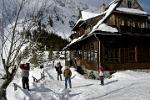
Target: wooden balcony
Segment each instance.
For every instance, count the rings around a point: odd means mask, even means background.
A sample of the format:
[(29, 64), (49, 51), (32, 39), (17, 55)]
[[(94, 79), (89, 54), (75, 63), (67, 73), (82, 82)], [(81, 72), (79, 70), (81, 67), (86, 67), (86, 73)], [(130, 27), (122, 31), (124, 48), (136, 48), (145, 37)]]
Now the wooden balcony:
[(140, 28), (136, 27), (124, 26), (120, 26), (120, 33), (131, 33), (135, 34), (133, 33), (142, 34), (149, 34), (150, 32), (150, 28)]

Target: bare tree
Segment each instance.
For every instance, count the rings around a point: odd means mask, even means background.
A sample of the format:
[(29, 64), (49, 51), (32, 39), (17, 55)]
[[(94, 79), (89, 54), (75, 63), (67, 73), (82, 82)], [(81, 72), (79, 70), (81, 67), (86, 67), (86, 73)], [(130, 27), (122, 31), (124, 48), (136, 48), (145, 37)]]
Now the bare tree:
[[(36, 7), (38, 5), (38, 1), (40, 0), (37, 0), (37, 4), (35, 3), (34, 7), (33, 7), (31, 12), (30, 10), (32, 9), (27, 9), (30, 3), (29, 2), (33, 0), (12, 0), (13, 4), (15, 2), (16, 7), (14, 7), (11, 13), (13, 17), (10, 17), (9, 13), (10, 9), (7, 5), (6, 2), (11, 1), (9, 0), (2, 0), (3, 5), (2, 9), (2, 13), (0, 16), (0, 55), (0, 60), (2, 61), (2, 65), (0, 65), (0, 67), (4, 69), (5, 73), (1, 79), (0, 80), (0, 81), (3, 80), (3, 82), (0, 87), (0, 100), (7, 100), (6, 95), (6, 89), (10, 83), (13, 79), (15, 75), (19, 65), (23, 57), (22, 58), (18, 55), (20, 54), (22, 49), (26, 47), (29, 42), (30, 41), (26, 38), (28, 32), (27, 31), (31, 30), (34, 25), (32, 20), (37, 16), (38, 12)], [(42, 5), (41, 8), (44, 8), (46, 3), (43, 3), (43, 7)], [(19, 61), (17, 61), (18, 59), (19, 57)], [(39, 10), (41, 10), (41, 9), (37, 9)], [(44, 0), (46, 1), (48, 0)], [(47, 7), (49, 7), (48, 5)]]

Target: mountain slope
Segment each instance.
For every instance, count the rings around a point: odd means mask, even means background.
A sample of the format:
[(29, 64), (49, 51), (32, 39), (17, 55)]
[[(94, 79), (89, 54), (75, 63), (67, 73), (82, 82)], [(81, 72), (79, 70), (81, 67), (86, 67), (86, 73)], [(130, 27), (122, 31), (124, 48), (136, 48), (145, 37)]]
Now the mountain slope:
[[(38, 13), (38, 20), (40, 20), (42, 24), (44, 24), (46, 27), (48, 31), (53, 31), (64, 38), (68, 38), (71, 32), (71, 30), (73, 26), (76, 22), (79, 16), (79, 12), (82, 10), (87, 10), (93, 12), (98, 12), (100, 4), (103, 1), (101, 0), (25, 0), (27, 1), (25, 6), (23, 7), (23, 11), (20, 16), (20, 18), (22, 18), (27, 15), (27, 16), (34, 15), (36, 16)], [(12, 23), (15, 19), (14, 14), (15, 16), (18, 6), (18, 2), (14, 2), (17, 1), (22, 1), (20, 0), (4, 0), (4, 3), (0, 0), (0, 12), (2, 12), (2, 7), (3, 7), (7, 10), (7, 14), (5, 11), (4, 14), (5, 19), (11, 19), (11, 21)], [(146, 10), (147, 8), (143, 6), (145, 6), (145, 2), (143, 2), (139, 1), (140, 5)], [(104, 2), (107, 4), (111, 2), (113, 0), (105, 0)], [(0, 15), (1, 17), (1, 13)]]
[[(79, 16), (79, 11), (84, 10), (95, 11), (98, 9), (94, 6), (100, 2), (97, 0), (59, 0), (25, 0), (27, 1), (23, 8), (20, 16), (20, 20), (24, 19), (24, 16), (30, 17), (34, 15), (36, 16), (38, 21), (40, 20), (42, 25), (44, 24), (46, 27), (48, 31), (53, 31), (59, 35), (65, 38), (68, 38), (69, 35), (73, 26), (77, 20)], [(0, 3), (0, 13), (3, 10), (3, 15), (5, 20), (9, 20), (12, 24), (15, 19), (14, 15), (15, 16), (17, 12), (18, 6), (19, 8), (19, 3), (14, 0), (4, 0), (4, 4), (1, 0)], [(20, 0), (15, 0), (17, 1), (22, 1)], [(1, 8), (5, 8), (3, 9)], [(7, 23), (6, 25), (8, 25)]]

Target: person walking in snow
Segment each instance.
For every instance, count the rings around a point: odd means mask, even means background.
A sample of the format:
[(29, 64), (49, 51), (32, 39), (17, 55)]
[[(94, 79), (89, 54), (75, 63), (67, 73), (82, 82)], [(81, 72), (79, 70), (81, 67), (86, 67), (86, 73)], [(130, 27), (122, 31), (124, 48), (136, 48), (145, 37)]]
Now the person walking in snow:
[(52, 68), (54, 68), (55, 59), (54, 61), (53, 59), (52, 64), (53, 62)]
[(40, 71), (41, 75), (41, 78), (44, 78), (45, 77), (44, 72), (44, 65), (42, 64), (40, 65), (41, 73)]
[(22, 71), (21, 73), (22, 77), (22, 85), (23, 89), (27, 89), (30, 90), (29, 87), (29, 77), (28, 79), (29, 76), (30, 64), (28, 63), (24, 64), (21, 64), (20, 67)]
[(61, 81), (62, 81), (62, 75), (61, 77), (62, 71), (62, 66), (60, 62), (59, 61), (55, 67), (57, 74), (57, 80), (59, 80), (59, 76)]
[(63, 74), (65, 78), (65, 87), (67, 90), (67, 83), (69, 83), (70, 88), (72, 88), (71, 79), (72, 72), (71, 72), (70, 68), (66, 66)]
[(105, 67), (101, 66), (99, 68), (99, 76), (101, 83), (101, 85), (104, 85), (104, 68)]

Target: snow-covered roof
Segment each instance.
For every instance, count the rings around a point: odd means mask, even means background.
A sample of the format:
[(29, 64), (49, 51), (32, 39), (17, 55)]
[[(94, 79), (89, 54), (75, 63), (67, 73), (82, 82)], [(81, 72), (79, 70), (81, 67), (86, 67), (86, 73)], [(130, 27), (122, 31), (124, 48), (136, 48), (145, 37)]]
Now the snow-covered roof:
[(81, 17), (76, 23), (74, 27), (73, 26), (73, 30), (79, 23), (79, 22), (84, 21)]
[(62, 49), (65, 50), (66, 49), (73, 44), (81, 40), (85, 35), (82, 35), (82, 36), (74, 39), (65, 47)]
[[(80, 37), (76, 39), (75, 39), (64, 48), (65, 50), (67, 48), (76, 42), (77, 42), (84, 39), (84, 37), (86, 38), (89, 37), (90, 36), (95, 33), (93, 32), (98, 30), (102, 31), (111, 32), (111, 33), (118, 32), (118, 30), (117, 29), (107, 25), (103, 23), (109, 16), (116, 7), (118, 5), (119, 1), (120, 0), (114, 0), (106, 11), (100, 14), (101, 16), (101, 14), (105, 14), (105, 16), (94, 26), (92, 30), (87, 36), (87, 37), (85, 37), (85, 35), (83, 35)], [(90, 13), (84, 12), (86, 13), (81, 13), (85, 15), (84, 16), (85, 16), (88, 14), (89, 14), (89, 17), (85, 17), (84, 17), (84, 21), (85, 20), (89, 19), (88, 18), (93, 18), (95, 16), (95, 17), (99, 15), (94, 14), (96, 15), (94, 15), (93, 16), (93, 17), (92, 16), (91, 14), (93, 13)], [(77, 23), (80, 23), (78, 22), (83, 21), (83, 19), (80, 18)], [(77, 25), (76, 23), (75, 27)]]
[(128, 8), (120, 7), (118, 8), (116, 8), (116, 10), (127, 13), (134, 14), (147, 15), (148, 13), (139, 9)]
[(96, 13), (86, 11), (82, 11), (81, 13), (82, 17), (80, 18), (83, 20), (85, 20), (101, 15)]
[(83, 22), (89, 19), (102, 15), (106, 13), (107, 12), (100, 13), (100, 14), (87, 11), (81, 11), (81, 18), (78, 20), (73, 28), (74, 29), (79, 23), (79, 22), (83, 21)]
[(105, 32), (109, 32), (114, 33), (119, 31), (117, 29), (107, 25), (108, 24), (103, 23), (101, 24), (100, 24), (96, 30), (105, 31)]
[(116, 1), (119, 2), (121, 0), (112, 0), (109, 4), (109, 6), (116, 2)]
[[(109, 26), (104, 23), (102, 23), (101, 25), (98, 26), (98, 28), (95, 29), (95, 32), (96, 30), (105, 31), (105, 32), (115, 33), (115, 32), (118, 32), (118, 30), (116, 28), (113, 28), (113, 27)], [(73, 44), (80, 41), (81, 40), (85, 39), (86, 38), (93, 34), (88, 35), (87, 37), (85, 37), (85, 34), (80, 37), (74, 39), (66, 47), (63, 48), (64, 51), (66, 49)], [(96, 35), (97, 33), (95, 33)], [(104, 34), (103, 32), (102, 34)], [(115, 34), (115, 35), (117, 35)], [(94, 33), (93, 33), (94, 34)], [(110, 34), (109, 35), (110, 35)]]
[[(91, 32), (85, 37), (85, 35), (82, 36), (74, 40), (68, 45), (67, 46), (66, 48), (73, 44), (73, 43), (78, 42), (84, 39), (89, 37), (94, 34), (96, 34), (95, 31), (100, 31), (105, 32), (116, 33), (118, 32), (117, 28), (112, 27), (104, 23), (104, 22), (111, 14), (115, 9), (119, 11), (126, 12), (134, 14), (147, 15), (147, 14), (146, 12), (139, 9), (127, 8), (117, 8), (118, 3), (119, 5), (120, 0), (115, 0), (110, 3), (108, 9), (102, 14), (105, 14), (103, 18), (100, 20), (98, 22), (93, 28)], [(98, 14), (95, 14), (87, 12), (82, 12), (82, 18), (79, 19), (78, 22), (82, 20), (83, 21), (87, 20), (88, 19), (95, 17), (93, 16), (98, 16)], [(102, 34), (104, 34), (103, 32)]]
[[(119, 2), (118, 0), (115, 2), (111, 3), (111, 4), (107, 10), (106, 9), (106, 13), (104, 17), (94, 26), (92, 30), (89, 34), (91, 34), (96, 30), (105, 30), (103, 26), (104, 26), (103, 22), (107, 19), (112, 12), (116, 7)], [(99, 29), (102, 28), (104, 29)], [(115, 32), (117, 31), (116, 29)], [(103, 24), (103, 25), (102, 26), (102, 24)], [(105, 24), (105, 26), (106, 26), (106, 25)], [(108, 26), (107, 27), (108, 29)], [(112, 29), (112, 28), (111, 27), (111, 29)], [(114, 32), (114, 29), (113, 30)]]

